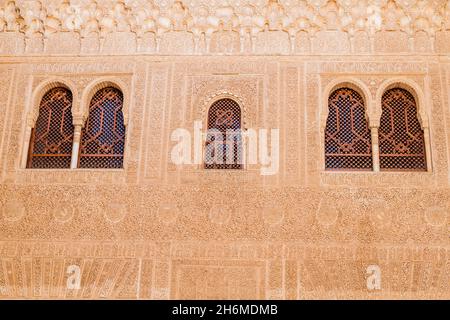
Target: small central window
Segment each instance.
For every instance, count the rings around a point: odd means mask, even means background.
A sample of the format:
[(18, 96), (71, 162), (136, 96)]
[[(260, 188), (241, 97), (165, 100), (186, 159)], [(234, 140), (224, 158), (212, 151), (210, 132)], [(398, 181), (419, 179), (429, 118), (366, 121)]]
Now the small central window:
[(241, 110), (239, 105), (232, 99), (227, 98), (216, 101), (210, 108), (208, 114), (208, 129), (205, 148), (205, 169), (242, 169), (242, 146), (241, 123)]

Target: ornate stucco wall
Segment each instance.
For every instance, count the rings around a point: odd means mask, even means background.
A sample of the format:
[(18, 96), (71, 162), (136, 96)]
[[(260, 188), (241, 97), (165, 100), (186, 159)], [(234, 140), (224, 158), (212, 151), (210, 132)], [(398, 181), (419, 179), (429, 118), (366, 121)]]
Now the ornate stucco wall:
[[(45, 1), (41, 7), (34, 1), (0, 2), (0, 128), (0, 298), (129, 298), (133, 299), (218, 298), (279, 299), (329, 298), (450, 298), (450, 144), (450, 5), (445, 1), (314, 1), (249, 1), (249, 7), (220, 4), (199, 5), (201, 0), (183, 4), (157, 0), (153, 8), (148, 1), (98, 1), (97, 8), (87, 1)], [(371, 126), (377, 126), (381, 112), (381, 94), (394, 83), (407, 88), (415, 95), (428, 149), (428, 172), (325, 172), (323, 143), (328, 94), (343, 82), (359, 89), (364, 97)], [(104, 83), (112, 83), (123, 91), (126, 138), (124, 170), (52, 169), (26, 169), (27, 142), (44, 91), (61, 82), (72, 90), (74, 123), (83, 123), (93, 91)], [(170, 160), (171, 132), (179, 127), (192, 130), (195, 120), (205, 121), (208, 105), (219, 95), (236, 97), (242, 107), (246, 128), (280, 128), (280, 169), (276, 175), (262, 176), (257, 165), (231, 171), (202, 169), (200, 165), (174, 165)], [(381, 289), (372, 290), (367, 287), (368, 266), (378, 266), (381, 273)], [(81, 268), (81, 288), (72, 290), (67, 285), (69, 265)]]

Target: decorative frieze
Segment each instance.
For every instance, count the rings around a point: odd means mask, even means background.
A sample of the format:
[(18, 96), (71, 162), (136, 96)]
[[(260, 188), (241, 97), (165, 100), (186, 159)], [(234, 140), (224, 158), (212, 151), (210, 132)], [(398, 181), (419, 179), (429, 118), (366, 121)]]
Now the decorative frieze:
[(2, 0), (0, 10), (0, 54), (40, 54), (44, 53), (73, 54), (130, 54), (134, 53), (175, 54), (275, 54), (333, 53), (337, 54), (366, 53), (446, 52), (444, 39), (450, 32), (450, 2), (443, 0), (423, 0), (411, 2), (400, 0), (295, 0), (258, 0), (215, 2), (200, 0), (191, 1), (179, 0), (54, 0), (48, 1)]

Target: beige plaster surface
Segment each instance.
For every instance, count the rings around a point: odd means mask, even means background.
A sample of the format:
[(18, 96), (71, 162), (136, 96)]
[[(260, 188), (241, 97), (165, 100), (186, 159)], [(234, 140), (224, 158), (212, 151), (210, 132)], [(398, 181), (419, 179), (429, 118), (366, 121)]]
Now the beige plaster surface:
[[(88, 10), (97, 22), (68, 28), (77, 21), (60, 1), (45, 1), (46, 14), (32, 6), (36, 1), (16, 1), (24, 21), (12, 11), (0, 10), (0, 299), (327, 299), (450, 299), (450, 5), (445, 1), (426, 1), (429, 11), (423, 11), (420, 2), (408, 8), (402, 1), (381, 1), (383, 22), (379, 30), (364, 13), (345, 6), (344, 1), (302, 1), (291, 8), (282, 2), (250, 1), (253, 11), (234, 6), (208, 6), (209, 23), (203, 20), (200, 5), (155, 4), (154, 12), (146, 1), (97, 1), (100, 11)], [(429, 150), (428, 172), (329, 172), (324, 170), (323, 145), (328, 96), (337, 86), (355, 86), (364, 96), (370, 126), (378, 127), (381, 113), (381, 94), (392, 85), (405, 87), (414, 94)], [(29, 129), (34, 126), (40, 99), (47, 90), (61, 83), (72, 90), (74, 123), (84, 123), (90, 98), (98, 87), (112, 84), (123, 90), (126, 133), (124, 168), (119, 170), (55, 169), (25, 169)], [(196, 119), (205, 123), (210, 102), (221, 96), (234, 97), (241, 105), (245, 128), (280, 128), (280, 167), (277, 175), (260, 176), (260, 165), (247, 166), (244, 170), (205, 170), (199, 165), (175, 165), (170, 161), (171, 133), (178, 128), (192, 129)], [(381, 287), (369, 289), (370, 265), (379, 267)], [(81, 280), (79, 288), (70, 288), (70, 266), (79, 266)], [(133, 24), (130, 19), (144, 10), (147, 16)], [(295, 8), (300, 8), (295, 20), (290, 16)], [(87, 7), (89, 1), (70, 1)], [(349, 24), (342, 12), (352, 13)], [(0, 8), (7, 8), (7, 1), (0, 1)], [(428, 12), (425, 18), (416, 12)]]

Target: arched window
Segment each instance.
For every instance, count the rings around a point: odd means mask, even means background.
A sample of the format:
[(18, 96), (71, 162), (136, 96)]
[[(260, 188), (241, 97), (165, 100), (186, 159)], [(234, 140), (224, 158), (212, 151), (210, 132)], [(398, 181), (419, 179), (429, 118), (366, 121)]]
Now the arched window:
[(79, 159), (79, 168), (123, 168), (123, 159), (125, 139), (125, 129), (122, 109), (123, 103), (123, 95), (121, 91), (112, 87), (107, 87), (96, 92), (90, 103), (89, 110), (89, 114), (81, 134), (81, 139)]
[(380, 157), (380, 170), (404, 170), (427, 171), (424, 138), (424, 133), (417, 116), (417, 111), (415, 99), (411, 93), (404, 89), (398, 88), (394, 88), (385, 92), (382, 98), (382, 114), (380, 122), (379, 135)]
[(39, 114), (34, 128), (32, 131), (29, 150), (27, 168), (70, 168), (71, 160), (74, 127), (73, 127), (71, 110), (72, 104), (72, 95), (71, 91), (63, 87), (58, 87), (50, 90), (44, 95), (40, 103)]
[(241, 124), (241, 110), (238, 104), (233, 100), (228, 98), (224, 98), (213, 103), (208, 112), (208, 129), (206, 141), (205, 156), (205, 169), (242, 169), (242, 147)]
[(372, 157), (371, 136), (366, 117), (366, 112), (363, 99), (359, 93), (349, 88), (341, 88), (333, 92), (330, 96), (328, 102), (329, 112), (326, 125), (325, 136), (325, 166), (327, 170), (372, 170)]

